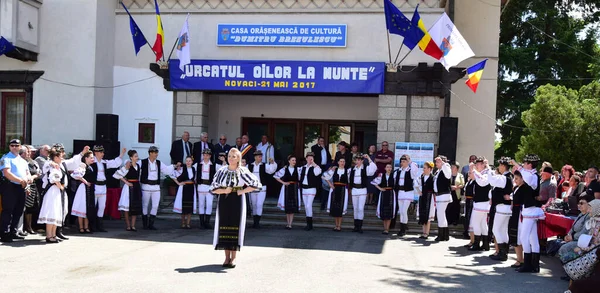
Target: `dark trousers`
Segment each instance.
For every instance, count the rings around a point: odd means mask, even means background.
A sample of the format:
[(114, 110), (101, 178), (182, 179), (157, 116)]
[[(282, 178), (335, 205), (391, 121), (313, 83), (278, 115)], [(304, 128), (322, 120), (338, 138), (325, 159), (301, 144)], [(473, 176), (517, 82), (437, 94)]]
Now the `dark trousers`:
[(16, 232), (20, 218), (23, 214), (25, 205), (25, 197), (26, 199), (25, 190), (21, 186), (10, 182), (4, 183), (2, 198), (2, 206), (3, 208), (1, 218), (2, 216), (2, 224), (1, 231), (4, 233)]
[[(317, 195), (320, 199), (320, 209), (324, 211), (327, 207), (327, 203), (329, 195), (329, 192), (323, 188), (323, 182), (321, 179), (321, 185), (320, 183), (317, 187)], [(327, 171), (328, 169), (328, 165), (323, 165), (319, 166), (321, 167), (323, 173)]]
[(464, 227), (464, 234), (467, 235), (469, 234), (469, 229), (472, 212), (473, 206), (473, 199), (471, 198), (467, 198), (465, 202), (465, 208)]

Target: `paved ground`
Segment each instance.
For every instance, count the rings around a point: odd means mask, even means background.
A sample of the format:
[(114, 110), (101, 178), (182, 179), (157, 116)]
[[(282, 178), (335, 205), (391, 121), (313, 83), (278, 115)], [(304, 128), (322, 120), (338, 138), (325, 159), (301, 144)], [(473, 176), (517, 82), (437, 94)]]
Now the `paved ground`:
[(413, 236), (404, 240), (390, 239), (372, 231), (361, 235), (349, 232), (336, 233), (323, 229), (308, 232), (297, 230), (288, 231), (276, 228), (247, 230), (246, 245), (239, 254), (236, 269), (222, 269), (223, 253), (212, 249), (212, 231), (165, 229), (178, 226), (176, 221), (159, 221), (158, 225), (164, 229), (156, 233), (142, 231), (135, 233), (123, 231), (121, 222), (111, 221), (107, 226), (112, 232), (88, 236), (72, 235), (70, 240), (60, 244), (46, 245), (40, 236), (30, 237), (25, 241), (8, 245), (0, 244), (0, 279), (2, 292), (185, 292), (193, 290), (205, 292), (478, 292), (542, 292), (546, 293), (563, 292), (568, 284), (559, 279), (563, 272), (556, 258), (543, 258), (542, 273), (533, 275), (516, 273), (508, 267), (512, 262), (500, 264), (490, 261), (485, 253), (471, 254), (462, 247), (464, 240), (454, 239), (444, 243), (424, 242)]

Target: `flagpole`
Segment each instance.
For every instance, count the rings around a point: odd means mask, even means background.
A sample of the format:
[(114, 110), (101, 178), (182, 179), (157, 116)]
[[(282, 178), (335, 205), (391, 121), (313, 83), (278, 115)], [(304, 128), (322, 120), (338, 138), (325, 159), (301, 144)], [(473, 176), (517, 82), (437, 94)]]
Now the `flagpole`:
[(414, 48), (412, 49), (406, 54), (404, 56), (400, 61), (398, 64), (401, 64), (407, 57), (414, 49)]
[(390, 39), (389, 30), (390, 29), (386, 30), (387, 36), (388, 49), (389, 59), (389, 60), (390, 65), (392, 61), (391, 58), (391, 50)]
[(394, 63), (396, 63), (396, 61), (397, 61), (401, 51), (404, 45), (404, 41), (401, 45), (400, 49), (399, 49), (395, 58)]

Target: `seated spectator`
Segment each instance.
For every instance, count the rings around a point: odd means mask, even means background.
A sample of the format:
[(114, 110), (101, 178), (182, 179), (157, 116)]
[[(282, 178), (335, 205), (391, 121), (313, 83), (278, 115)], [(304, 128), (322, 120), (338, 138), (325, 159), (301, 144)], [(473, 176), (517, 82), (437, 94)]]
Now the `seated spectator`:
[[(600, 200), (595, 199), (589, 202), (590, 207), (589, 218), (586, 222), (586, 228), (590, 228), (589, 234), (592, 238), (587, 248), (575, 248), (581, 253), (594, 247), (600, 244)], [(568, 292), (577, 293), (589, 293), (598, 292), (598, 288), (600, 287), (600, 262), (594, 266), (589, 277), (580, 280), (574, 281), (570, 284)], [(595, 252), (600, 259), (600, 248)]]
[(567, 198), (562, 200), (567, 201), (569, 207), (569, 211), (567, 215), (572, 216), (576, 216), (580, 213), (578, 209), (579, 196), (585, 191), (585, 183), (581, 182), (581, 178), (577, 175), (572, 175), (569, 181), (569, 187), (566, 192)]
[(578, 206), (580, 213), (574, 223), (571, 229), (564, 239), (564, 244), (560, 248), (558, 252), (560, 258), (563, 263), (567, 262), (579, 256), (575, 251), (575, 248), (577, 248), (578, 240), (580, 235), (589, 233), (589, 228), (586, 228), (586, 223), (589, 218), (589, 213), (591, 208), (589, 202), (594, 199), (586, 195), (584, 195), (579, 198)]

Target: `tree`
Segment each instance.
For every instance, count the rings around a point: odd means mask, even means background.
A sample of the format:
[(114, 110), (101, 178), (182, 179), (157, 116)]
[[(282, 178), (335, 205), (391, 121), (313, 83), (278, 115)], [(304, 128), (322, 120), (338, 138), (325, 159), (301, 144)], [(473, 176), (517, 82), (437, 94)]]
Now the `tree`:
[(560, 86), (547, 85), (539, 87), (535, 96), (535, 100), (530, 109), (523, 112), (522, 119), (525, 126), (531, 129), (530, 133), (521, 138), (519, 149), (515, 156), (520, 160), (525, 154), (532, 153), (538, 154), (543, 161), (548, 161), (558, 168), (566, 164), (571, 164), (577, 169), (588, 168), (591, 163), (600, 162), (600, 153), (595, 149), (600, 137), (597, 130), (600, 126), (600, 104), (599, 96), (600, 92), (600, 83), (596, 82), (589, 85), (583, 86), (579, 91)]
[[(497, 107), (497, 118), (504, 122), (497, 128), (502, 136), (502, 143), (496, 150), (496, 156), (512, 156), (517, 150), (522, 136), (529, 133), (523, 129), (524, 125), (521, 114), (529, 109), (537, 89), (544, 84), (559, 85), (576, 89), (591, 82), (600, 75), (600, 52), (596, 43), (597, 35), (596, 31), (588, 27), (596, 23), (600, 16), (600, 0), (515, 0), (508, 2), (501, 17), (499, 60), (499, 77)], [(576, 18), (574, 12), (580, 13)], [(553, 36), (557, 41), (548, 36)]]

